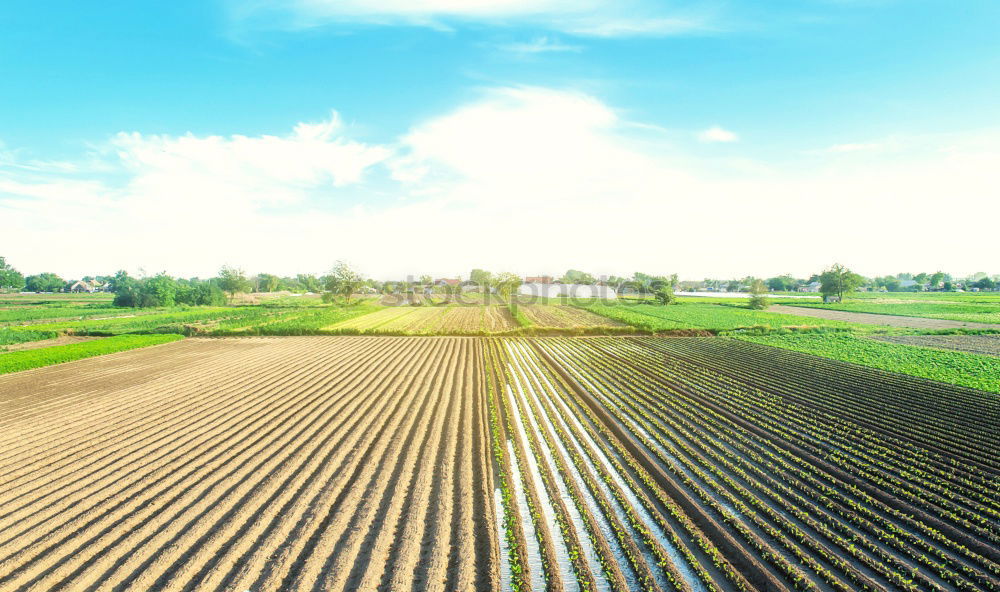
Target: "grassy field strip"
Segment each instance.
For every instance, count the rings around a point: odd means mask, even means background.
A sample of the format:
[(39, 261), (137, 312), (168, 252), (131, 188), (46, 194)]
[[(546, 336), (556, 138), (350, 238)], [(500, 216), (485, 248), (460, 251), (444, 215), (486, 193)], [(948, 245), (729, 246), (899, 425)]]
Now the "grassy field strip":
[(43, 331), (24, 329), (20, 329), (14, 330), (6, 328), (0, 328), (0, 351), (3, 351), (4, 346), (43, 340), (52, 339), (58, 336), (58, 333), (51, 331)]
[(799, 316), (783, 315), (733, 306), (709, 304), (684, 304), (672, 306), (663, 306), (648, 304), (631, 305), (594, 303), (586, 306), (586, 310), (652, 332), (692, 329), (715, 331), (724, 331), (757, 327), (776, 329), (784, 327), (804, 327), (859, 328), (859, 325), (845, 322)]
[[(20, 391), (27, 374), (0, 378), (0, 420), (9, 420), (0, 441), (41, 441), (58, 460), (41, 473), (21, 469), (37, 460), (35, 447), (20, 448), (0, 460), (0, 588), (29, 590), (74, 589), (375, 589), (496, 589), (499, 559), (493, 540), (497, 528), (489, 499), (494, 487), (488, 463), (488, 433), (476, 342), (462, 339), (253, 338), (234, 340), (188, 340), (177, 347), (201, 354), (182, 364), (151, 349), (128, 354), (161, 364), (152, 380), (115, 387), (113, 376), (94, 383), (86, 407), (58, 403), (81, 396), (60, 386), (36, 389), (31, 396), (51, 404), (8, 417), (7, 397)], [(85, 383), (97, 378), (78, 368), (76, 373)]]
[(854, 301), (832, 304), (796, 304), (796, 306), (851, 312), (917, 317), (980, 323), (995, 324), (1000, 328), (1000, 299), (982, 302), (958, 302), (944, 301), (922, 302), (884, 302)]
[(739, 336), (739, 340), (796, 351), (868, 367), (900, 373), (983, 390), (1000, 394), (1000, 359), (994, 356), (929, 348), (899, 343), (889, 343), (851, 334), (813, 335), (790, 335)]
[(161, 312), (105, 318), (98, 320), (86, 320), (67, 322), (57, 322), (33, 325), (29, 328), (36, 330), (51, 330), (75, 334), (114, 334), (156, 329), (165, 325), (179, 323), (195, 323), (223, 318), (228, 316), (241, 314), (238, 308), (200, 307), (178, 311)]
[(15, 372), (97, 356), (176, 341), (184, 337), (178, 335), (126, 335), (68, 345), (58, 345), (51, 347), (20, 351), (7, 352), (0, 355), (0, 374)]

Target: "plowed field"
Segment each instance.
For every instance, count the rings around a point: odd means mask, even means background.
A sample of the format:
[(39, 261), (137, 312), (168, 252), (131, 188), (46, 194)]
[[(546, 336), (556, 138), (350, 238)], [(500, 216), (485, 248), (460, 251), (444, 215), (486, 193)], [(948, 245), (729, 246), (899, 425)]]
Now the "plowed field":
[(0, 377), (0, 590), (151, 590), (463, 590), (496, 588), (498, 565), (492, 480), (479, 348), (475, 341), (461, 338), (316, 338), (196, 340)]
[(449, 334), (453, 335), (499, 333), (516, 329), (517, 325), (506, 306), (403, 307), (388, 308), (329, 326), (325, 329), (335, 332), (366, 334), (417, 335)]
[(518, 307), (534, 325), (541, 327), (568, 328), (613, 327), (625, 327), (626, 325), (612, 319), (594, 314), (586, 310), (570, 306), (529, 304)]
[(386, 590), (583, 592), (918, 591), (1000, 590), (1000, 399), (989, 393), (726, 338), (338, 337), (196, 339), (0, 376), (0, 591), (323, 591)]

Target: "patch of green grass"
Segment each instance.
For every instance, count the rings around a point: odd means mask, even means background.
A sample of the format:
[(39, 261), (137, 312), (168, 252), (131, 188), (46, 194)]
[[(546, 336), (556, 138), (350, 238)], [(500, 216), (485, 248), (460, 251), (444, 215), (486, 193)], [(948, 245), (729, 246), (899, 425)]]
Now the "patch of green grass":
[(864, 300), (869, 301), (930, 302), (967, 302), (1000, 303), (1000, 292), (860, 292), (847, 294), (846, 301)]
[(512, 317), (519, 327), (524, 328), (529, 328), (534, 324), (521, 310), (519, 305), (516, 299), (512, 299), (508, 306), (510, 312)]
[(100, 303), (80, 306), (76, 305), (70, 306), (59, 303), (47, 303), (40, 305), (12, 305), (8, 309), (0, 310), (0, 323), (18, 323), (50, 319), (64, 319), (83, 318), (97, 316), (108, 316), (114, 314), (128, 314), (133, 309), (117, 309), (105, 303)]
[(176, 341), (184, 338), (179, 335), (127, 335), (73, 344), (0, 354), (0, 374), (15, 372), (92, 357)]
[(334, 334), (336, 332), (323, 329), (337, 323), (374, 312), (383, 308), (372, 301), (361, 301), (350, 305), (326, 306), (318, 309), (311, 307), (291, 312), (281, 316), (261, 319), (255, 323), (239, 327), (225, 326), (210, 332), (211, 335), (265, 335), (269, 336)]
[(173, 325), (177, 326), (224, 318), (239, 314), (244, 309), (236, 307), (193, 307), (189, 308), (167, 309), (163, 312), (133, 315), (133, 309), (115, 309), (104, 313), (108, 315), (123, 315), (109, 318), (87, 319), (76, 321), (63, 321), (31, 326), (34, 330), (52, 330), (80, 335), (116, 335), (129, 333), (166, 332), (183, 333), (180, 329), (175, 330), (163, 328)]
[(792, 326), (850, 328), (860, 328), (856, 325), (840, 321), (794, 316), (755, 310), (740, 306), (721, 304), (685, 304), (666, 306), (647, 304), (623, 304), (589, 304), (581, 308), (600, 315), (617, 320), (651, 333), (690, 329), (705, 330), (714, 332), (759, 327), (774, 329)]
[(797, 306), (804, 306), (851, 312), (918, 317), (971, 322), (1000, 324), (1000, 300), (991, 302), (957, 301), (896, 302), (878, 301), (851, 301), (827, 305), (817, 304), (797, 304)]
[(0, 346), (4, 346), (55, 338), (59, 334), (53, 331), (23, 330), (14, 330), (7, 328), (0, 328)]
[(1000, 358), (974, 354), (937, 350), (914, 346), (883, 342), (848, 333), (814, 333), (810, 334), (765, 335), (741, 335), (736, 338), (747, 341), (802, 352), (851, 363), (973, 388), (1000, 394)]

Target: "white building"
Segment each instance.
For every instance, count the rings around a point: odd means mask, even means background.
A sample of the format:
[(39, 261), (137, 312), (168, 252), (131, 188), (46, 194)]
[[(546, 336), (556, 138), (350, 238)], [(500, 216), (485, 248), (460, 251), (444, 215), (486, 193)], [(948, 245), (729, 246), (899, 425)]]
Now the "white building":
[(607, 286), (572, 284), (556, 284), (524, 283), (519, 288), (518, 293), (523, 296), (544, 297), (548, 298), (565, 297), (587, 299), (585, 298), (617, 299), (617, 294), (613, 287)]

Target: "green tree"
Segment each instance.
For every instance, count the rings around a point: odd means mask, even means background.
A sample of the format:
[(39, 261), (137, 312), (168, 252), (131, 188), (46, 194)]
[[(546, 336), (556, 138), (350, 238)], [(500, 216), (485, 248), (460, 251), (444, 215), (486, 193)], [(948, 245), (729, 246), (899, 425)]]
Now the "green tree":
[(348, 264), (339, 260), (326, 278), (325, 287), (329, 294), (328, 301), (332, 301), (337, 296), (341, 296), (348, 305), (351, 300), (351, 296), (364, 285), (364, 278)]
[(0, 291), (20, 291), (25, 285), (25, 280), (24, 276), (9, 264), (6, 261), (4, 257), (0, 256)]
[(322, 291), (322, 285), (319, 280), (315, 275), (307, 274), (299, 274), (295, 277), (299, 284), (303, 287), (305, 291), (315, 293)]
[(592, 285), (597, 283), (596, 278), (590, 274), (579, 270), (569, 269), (560, 280), (561, 283), (568, 284), (575, 284)]
[(767, 280), (767, 287), (773, 291), (792, 291), (797, 287), (798, 282), (794, 277), (789, 274), (784, 274), (784, 275), (773, 277)]
[(935, 289), (940, 286), (946, 275), (944, 272), (938, 271), (930, 276), (930, 288)]
[(470, 274), (470, 281), (479, 286), (481, 290), (483, 290), (492, 284), (492, 274), (488, 271), (480, 269), (473, 269)]
[(66, 283), (61, 277), (53, 273), (46, 272), (40, 274), (29, 276), (25, 279), (25, 287), (27, 291), (34, 292), (56, 292), (62, 290)]
[(996, 287), (996, 283), (989, 277), (983, 277), (976, 282), (973, 286), (982, 290), (991, 290)]
[(757, 310), (762, 310), (767, 308), (769, 304), (767, 296), (767, 288), (761, 279), (754, 279), (750, 285), (750, 292), (751, 296), (748, 304), (749, 308)]
[(665, 306), (668, 305), (677, 304), (677, 299), (673, 287), (668, 282), (664, 282), (654, 289), (653, 294), (658, 303)]
[(841, 302), (845, 294), (855, 290), (864, 283), (864, 278), (838, 263), (825, 270), (819, 277), (820, 285), (820, 290), (826, 300), (835, 295)]
[(170, 307), (175, 305), (175, 300), (177, 289), (176, 280), (162, 272), (150, 278), (145, 278), (141, 283), (142, 307)]
[(256, 282), (258, 291), (263, 292), (272, 292), (277, 291), (282, 279), (275, 275), (263, 273), (257, 275)]
[(492, 281), (492, 285), (502, 300), (509, 302), (516, 289), (522, 284), (522, 280), (519, 275), (509, 272), (502, 272), (495, 275)]
[(231, 300), (237, 293), (241, 293), (249, 291), (251, 284), (245, 273), (242, 269), (226, 265), (221, 268), (218, 278), (218, 284), (221, 289), (228, 294)]

